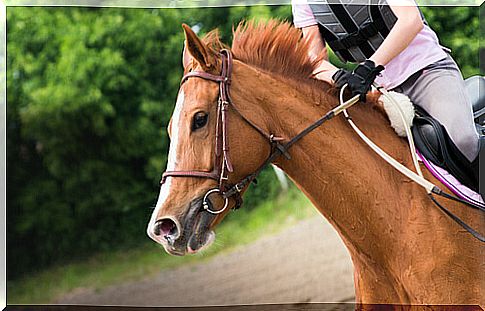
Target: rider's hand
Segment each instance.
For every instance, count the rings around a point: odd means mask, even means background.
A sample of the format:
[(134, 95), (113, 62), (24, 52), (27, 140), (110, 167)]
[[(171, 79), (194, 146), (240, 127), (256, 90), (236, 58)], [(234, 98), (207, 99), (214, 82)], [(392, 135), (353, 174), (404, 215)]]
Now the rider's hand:
[(335, 82), (336, 87), (340, 88), (347, 83), (353, 97), (360, 94), (359, 98), (362, 102), (366, 100), (366, 95), (370, 88), (376, 77), (385, 68), (381, 65), (375, 66), (375, 63), (371, 60), (366, 60), (364, 63), (360, 64), (354, 69), (352, 73), (346, 70), (342, 69), (336, 72), (332, 78)]
[(353, 74), (351, 72), (345, 69), (339, 69), (339, 70), (335, 72), (332, 76), (332, 79), (334, 83), (336, 88), (341, 89), (344, 85), (348, 83), (348, 81), (349, 77)]

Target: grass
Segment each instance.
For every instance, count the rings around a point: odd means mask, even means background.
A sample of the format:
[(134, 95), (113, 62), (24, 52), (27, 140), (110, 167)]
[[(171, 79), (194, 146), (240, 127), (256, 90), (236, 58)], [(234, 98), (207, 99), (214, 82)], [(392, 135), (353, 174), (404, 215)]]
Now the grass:
[(123, 282), (138, 280), (158, 273), (162, 270), (186, 264), (200, 262), (208, 259), (217, 254), (223, 253), (242, 245), (250, 243), (264, 235), (273, 234), (288, 226), (317, 213), (308, 200), (297, 189), (290, 189), (288, 193), (270, 202), (265, 202), (256, 208), (251, 210), (243, 209), (230, 213), (216, 230), (217, 236), (215, 243), (207, 250), (200, 254), (182, 257), (168, 256), (161, 248), (147, 239), (147, 243), (133, 250), (104, 253), (98, 254), (87, 260), (66, 265), (54, 267), (18, 280), (8, 282), (7, 293), (8, 304), (30, 304), (53, 303), (60, 297), (80, 288), (93, 288), (97, 290), (107, 286)]

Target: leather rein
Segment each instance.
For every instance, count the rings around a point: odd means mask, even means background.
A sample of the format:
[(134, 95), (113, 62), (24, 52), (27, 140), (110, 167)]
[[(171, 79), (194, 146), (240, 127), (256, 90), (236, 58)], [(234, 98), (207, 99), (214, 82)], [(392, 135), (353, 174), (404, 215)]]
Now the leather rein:
[[(283, 138), (267, 133), (243, 115), (234, 104), (230, 96), (229, 87), (231, 83), (231, 77), (233, 60), (231, 51), (223, 48), (220, 52), (222, 63), (221, 75), (215, 75), (201, 71), (192, 71), (183, 76), (181, 85), (190, 78), (195, 77), (219, 83), (219, 96), (217, 106), (217, 118), (216, 129), (214, 167), (212, 171), (191, 170), (165, 171), (162, 175), (161, 184), (164, 184), (168, 177), (191, 177), (212, 179), (218, 181), (218, 188), (214, 188), (206, 192), (202, 202), (204, 210), (212, 214), (220, 214), (229, 206), (229, 198), (234, 197), (236, 205), (232, 209), (238, 209), (242, 204), (241, 192), (252, 182), (256, 182), (256, 178), (262, 171), (266, 167), (282, 155), (289, 160), (292, 160), (287, 150), (295, 143), (330, 119), (343, 112), (346, 119), (350, 122), (351, 118), (345, 110), (358, 102), (358, 95), (347, 101), (332, 109), (319, 119), (303, 130), (286, 143), (282, 143)], [(256, 171), (248, 175), (235, 184), (228, 184), (228, 173), (233, 172), (233, 166), (230, 159), (227, 135), (227, 113), (229, 105), (246, 122), (263, 136), (271, 144), (271, 152), (267, 159), (263, 162)], [(468, 225), (455, 215), (441, 205), (431, 194), (435, 194), (450, 200), (459, 202), (469, 207), (485, 212), (483, 207), (473, 204), (453, 195), (445, 193), (437, 186), (429, 184), (433, 187), (427, 190), (431, 200), (448, 216), (481, 242), (485, 242), (485, 237)], [(208, 199), (211, 194), (220, 194), (224, 200), (224, 207), (216, 211), (210, 208), (210, 203)]]

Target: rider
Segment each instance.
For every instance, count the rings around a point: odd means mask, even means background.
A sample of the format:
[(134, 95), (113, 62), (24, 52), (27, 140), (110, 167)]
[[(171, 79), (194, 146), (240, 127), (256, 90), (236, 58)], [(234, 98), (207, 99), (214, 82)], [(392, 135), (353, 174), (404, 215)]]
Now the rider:
[[(361, 5), (349, 4), (350, 0), (308, 0), (292, 0), (292, 10), (295, 27), (301, 28), (304, 37), (311, 40), (310, 56), (314, 58), (324, 56), (314, 73), (316, 78), (334, 83), (339, 88), (347, 83), (352, 95), (360, 95), (360, 100), (365, 101), (365, 96), (374, 81), (388, 90), (393, 90), (407, 95), (413, 103), (419, 106), (442, 124), (453, 142), (470, 163), (478, 181), (479, 137), (474, 125), (471, 103), (465, 91), (465, 85), (460, 71), (450, 54), (450, 50), (441, 46), (435, 33), (427, 24), (421, 12), (413, 0), (399, 0), (399, 6), (390, 1), (381, 0), (373, 5)], [(360, 63), (353, 71), (337, 68), (328, 62), (328, 57), (325, 42), (342, 61)]]

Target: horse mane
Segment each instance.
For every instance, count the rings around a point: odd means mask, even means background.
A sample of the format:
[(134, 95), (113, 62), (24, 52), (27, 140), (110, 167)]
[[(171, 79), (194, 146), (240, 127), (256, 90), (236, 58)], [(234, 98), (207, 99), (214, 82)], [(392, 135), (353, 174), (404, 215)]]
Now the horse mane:
[[(310, 43), (308, 40), (304, 40), (300, 31), (289, 23), (271, 19), (273, 20), (255, 22), (254, 20), (246, 22), (241, 22), (233, 32), (233, 40), (231, 50), (233, 54), (234, 58), (262, 70), (287, 78), (299, 81), (303, 80), (312, 80), (312, 74), (319, 60), (311, 60), (308, 54)], [(204, 37), (203, 41), (212, 51), (216, 53), (222, 48), (228, 48), (221, 41), (217, 30), (213, 30)]]
[[(322, 60), (322, 58), (311, 59), (308, 53), (312, 42), (304, 39), (300, 30), (292, 26), (289, 22), (271, 19), (267, 21), (244, 21), (239, 23), (235, 30), (233, 27), (233, 40), (231, 50), (234, 58), (254, 67), (272, 74), (288, 82), (296, 88), (305, 88), (310, 97), (319, 102), (328, 95), (333, 97), (337, 95), (337, 90), (327, 82), (315, 79), (312, 74)], [(220, 40), (218, 29), (214, 29), (205, 35), (202, 40), (213, 54), (217, 54), (222, 48), (230, 48)], [(379, 95), (375, 93), (368, 97), (367, 102), (379, 110), (383, 110), (377, 104)], [(385, 115), (384, 111), (379, 112)]]
[(236, 58), (248, 64), (269, 72), (298, 80), (305, 79), (310, 79), (318, 61), (312, 61), (308, 55), (308, 51), (310, 47), (310, 42), (302, 38), (301, 31), (294, 27), (289, 22), (282, 22), (275, 20), (270, 20), (267, 22), (256, 22), (252, 21), (245, 23), (240, 23), (234, 32), (233, 38), (232, 50)]

